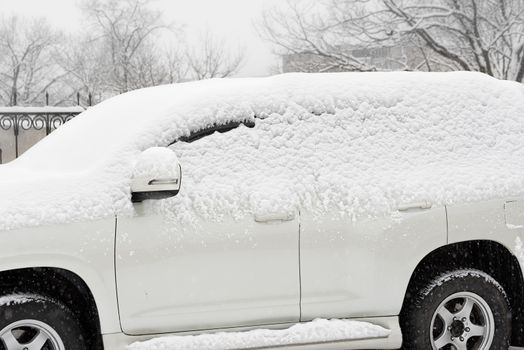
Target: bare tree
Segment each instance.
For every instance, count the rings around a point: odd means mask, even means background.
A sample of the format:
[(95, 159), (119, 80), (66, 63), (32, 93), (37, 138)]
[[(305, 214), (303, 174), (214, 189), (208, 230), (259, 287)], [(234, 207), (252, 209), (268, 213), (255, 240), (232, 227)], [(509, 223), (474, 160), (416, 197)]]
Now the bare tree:
[(524, 0), (470, 0), (466, 1), (452, 0), (424, 0), (420, 1), (410, 0), (383, 0), (384, 7), (393, 15), (393, 23), (400, 35), (406, 35), (415, 36), (445, 62), (463, 70), (479, 71), (503, 79), (522, 81), (524, 76)]
[[(244, 56), (239, 49), (238, 53), (226, 49), (223, 40), (218, 40), (208, 32), (199, 43), (190, 49), (181, 39), (181, 29), (163, 23), (161, 13), (151, 8), (153, 0), (83, 0), (80, 5), (86, 16), (88, 26), (68, 37), (52, 29), (45, 20), (27, 20), (16, 17), (0, 18), (0, 105), (27, 104), (42, 104), (45, 93), (50, 92), (52, 104), (63, 104), (75, 100), (74, 96), (79, 92), (84, 99), (92, 95), (94, 104), (113, 95), (139, 88), (168, 83), (174, 83), (189, 80), (231, 76), (240, 69)], [(166, 44), (166, 39), (170, 39), (170, 44)], [(161, 47), (159, 41), (168, 48)]]
[[(315, 70), (357, 70), (362, 71), (384, 69), (384, 63), (377, 65), (370, 57), (371, 50), (387, 49), (398, 51), (394, 54), (386, 50), (382, 55), (396, 61), (395, 69), (434, 70), (466, 70), (483, 72), (499, 78), (522, 81), (524, 76), (524, 0), (327, 0), (304, 6), (304, 1), (300, 2), (288, 0), (288, 10), (273, 9), (265, 12), (259, 27), (260, 35), (280, 47), (280, 54), (313, 55), (318, 62)], [(362, 55), (362, 49), (368, 50)]]
[(213, 78), (217, 77), (221, 78), (228, 77), (238, 72), (241, 67), (245, 57), (240, 49), (237, 53), (229, 52), (223, 40), (219, 40), (212, 35), (208, 30), (199, 41), (202, 45), (188, 49), (186, 54), (189, 68), (189, 79), (198, 80)]
[(147, 43), (144, 48), (139, 54), (136, 61), (137, 65), (135, 68), (137, 82), (139, 86), (153, 86), (172, 82), (174, 83), (180, 81), (180, 77), (177, 78), (174, 71), (175, 67), (170, 60), (174, 58), (151, 43)]
[[(64, 80), (68, 88), (62, 92), (59, 103), (70, 98), (78, 92), (85, 99), (91, 97), (91, 103), (96, 103), (111, 95), (106, 92), (107, 86), (107, 80), (110, 70), (110, 63), (106, 54), (104, 46), (100, 45), (100, 41), (88, 35), (76, 35), (69, 38), (60, 53), (57, 57), (57, 61), (64, 71), (69, 73)], [(87, 104), (88, 100), (83, 102)]]
[(107, 60), (111, 68), (108, 74), (107, 86), (116, 93), (120, 93), (157, 83), (157, 78), (149, 75), (153, 71), (145, 72), (143, 65), (145, 61), (153, 65), (152, 55), (157, 53), (152, 43), (155, 36), (162, 29), (168, 27), (162, 23), (160, 12), (150, 9), (151, 0), (110, 0), (106, 1), (94, 0), (86, 0), (83, 4), (83, 8), (91, 24), (92, 30), (101, 42), (108, 56)]
[[(292, 70), (315, 71), (344, 70), (361, 71), (368, 71), (377, 70), (374, 66), (351, 52), (356, 48), (366, 47), (369, 43), (365, 41), (363, 36), (365, 21), (363, 20), (357, 23), (356, 19), (365, 17), (365, 4), (356, 4), (346, 15), (354, 20), (348, 21), (344, 18), (339, 18), (340, 14), (338, 10), (331, 10), (327, 1), (308, 1), (286, 0), (286, 8), (277, 7), (263, 12), (261, 21), (257, 27), (260, 35), (265, 39), (276, 45), (278, 54), (283, 56), (290, 55), (300, 55)], [(339, 8), (338, 3), (333, 3)]]
[(14, 16), (0, 19), (0, 64), (0, 100), (4, 104), (10, 105), (21, 104), (33, 104), (45, 94), (46, 90), (52, 89), (65, 75), (54, 63), (55, 50), (60, 40), (60, 35), (51, 29), (48, 23), (42, 19), (26, 20)]
[(185, 53), (181, 50), (172, 46), (167, 50), (165, 51), (164, 58), (165, 65), (166, 71), (165, 82), (170, 84), (177, 83), (181, 82), (185, 80), (187, 76), (189, 68), (186, 58)]

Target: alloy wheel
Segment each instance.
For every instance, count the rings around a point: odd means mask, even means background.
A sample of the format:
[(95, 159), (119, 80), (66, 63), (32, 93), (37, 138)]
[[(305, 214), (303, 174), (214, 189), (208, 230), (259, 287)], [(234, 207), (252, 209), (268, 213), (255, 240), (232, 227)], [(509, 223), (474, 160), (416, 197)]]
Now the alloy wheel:
[(35, 320), (20, 320), (9, 325), (0, 331), (0, 350), (65, 350), (64, 344), (56, 331), (50, 326), (43, 322)]
[(432, 318), (430, 331), (433, 350), (489, 350), (493, 341), (495, 328), (493, 312), (487, 303), (483, 298), (476, 294), (468, 292), (459, 292), (447, 297), (437, 308)]

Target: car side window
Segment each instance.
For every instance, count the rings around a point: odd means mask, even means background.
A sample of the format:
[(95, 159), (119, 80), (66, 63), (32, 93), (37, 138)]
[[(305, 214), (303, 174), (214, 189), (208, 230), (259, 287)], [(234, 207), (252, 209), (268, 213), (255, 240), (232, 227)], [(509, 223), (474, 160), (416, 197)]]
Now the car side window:
[(224, 133), (229, 131), (235, 129), (241, 125), (243, 125), (249, 128), (253, 128), (255, 125), (255, 121), (244, 121), (240, 122), (230, 122), (223, 124), (213, 124), (212, 126), (192, 132), (190, 135), (181, 137), (170, 144), (171, 145), (177, 142), (185, 142), (190, 143), (212, 134), (216, 132)]

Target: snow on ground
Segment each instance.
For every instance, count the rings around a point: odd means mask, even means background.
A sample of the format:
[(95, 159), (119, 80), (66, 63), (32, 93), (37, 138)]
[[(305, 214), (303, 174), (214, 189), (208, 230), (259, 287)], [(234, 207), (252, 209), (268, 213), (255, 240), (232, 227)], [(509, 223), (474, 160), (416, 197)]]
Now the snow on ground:
[(189, 223), (197, 216), (210, 220), (218, 220), (226, 215), (240, 216), (255, 213), (262, 214), (275, 210), (284, 211), (309, 210), (320, 216), (327, 211), (358, 217), (388, 214), (402, 203), (429, 201), (437, 205), (524, 194), (524, 87), (518, 83), (498, 80), (478, 73), (397, 73), (289, 74), (266, 78), (242, 79), (222, 79), (163, 86), (136, 91), (115, 97), (88, 110), (54, 132), (16, 161), (0, 167), (0, 230), (37, 225), (96, 219), (113, 215), (131, 215), (130, 186), (134, 165), (140, 152), (154, 146), (166, 146), (180, 137), (207, 126), (235, 121), (256, 121), (253, 129), (241, 127), (226, 133), (209, 136), (190, 144), (178, 142), (171, 146), (180, 160), (183, 172), (182, 187), (178, 197), (149, 204), (152, 210), (170, 214), (173, 219)]
[(228, 350), (278, 346), (294, 344), (315, 343), (334, 341), (386, 337), (391, 332), (379, 326), (363, 322), (347, 320), (332, 320), (318, 319), (311, 322), (298, 324), (283, 330), (274, 330), (260, 329), (244, 332), (205, 334), (194, 336), (170, 336), (157, 338), (147, 341), (134, 343), (127, 347), (128, 350)]

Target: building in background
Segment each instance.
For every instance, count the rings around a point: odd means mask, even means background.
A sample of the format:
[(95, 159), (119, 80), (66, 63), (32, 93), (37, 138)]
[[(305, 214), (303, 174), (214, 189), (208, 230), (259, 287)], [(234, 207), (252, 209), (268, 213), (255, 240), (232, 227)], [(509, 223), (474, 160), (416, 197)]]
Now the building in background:
[[(362, 48), (356, 48), (348, 50), (341, 50), (345, 55), (350, 56), (362, 62), (363, 66), (370, 67), (377, 71), (400, 71), (410, 70), (428, 71), (430, 70), (441, 71), (449, 70), (444, 66), (439, 66), (432, 63), (430, 69), (427, 63), (430, 59), (421, 47), (409, 46), (392, 46), (390, 47)], [(284, 73), (291, 72), (336, 72), (349, 71), (340, 65), (340, 61), (336, 61), (328, 56), (323, 56), (313, 53), (297, 53), (282, 55), (282, 70)]]

